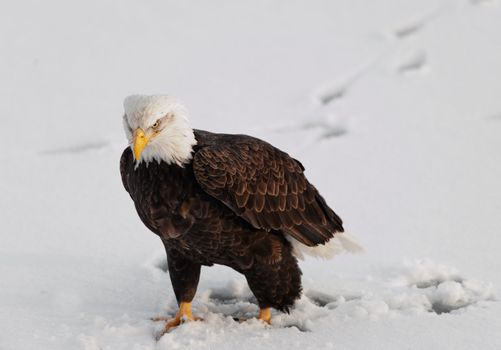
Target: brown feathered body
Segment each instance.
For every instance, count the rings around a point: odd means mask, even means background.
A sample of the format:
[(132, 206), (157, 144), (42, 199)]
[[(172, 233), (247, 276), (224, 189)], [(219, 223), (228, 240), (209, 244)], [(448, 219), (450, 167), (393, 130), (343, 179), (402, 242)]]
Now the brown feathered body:
[(314, 186), (309, 183), (303, 174), (304, 168), (298, 161), (264, 141), (245, 135), (216, 134), (194, 129), (197, 144), (194, 148), (192, 161), (183, 167), (173, 164), (153, 162), (136, 165), (130, 147), (125, 150), (121, 158), (121, 172), (123, 184), (133, 200), (140, 218), (149, 229), (160, 237), (166, 249), (170, 276), (178, 302), (192, 300), (198, 283), (201, 265), (219, 264), (229, 266), (244, 275), (261, 308), (272, 307), (287, 312), (301, 293), (301, 273), (287, 236), (309, 246), (324, 244), (337, 232), (343, 232), (341, 219), (329, 208)]

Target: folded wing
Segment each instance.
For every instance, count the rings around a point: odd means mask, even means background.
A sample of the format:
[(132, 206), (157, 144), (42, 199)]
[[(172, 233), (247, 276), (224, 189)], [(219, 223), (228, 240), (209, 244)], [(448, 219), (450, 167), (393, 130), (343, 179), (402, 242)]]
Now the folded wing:
[(308, 247), (326, 243), (337, 232), (343, 232), (342, 221), (326, 203), (315, 187), (308, 182), (303, 172), (304, 168), (299, 162), (280, 150), (265, 142), (255, 138), (243, 135), (236, 135), (226, 140), (222, 140), (201, 148), (194, 154), (193, 167), (196, 179), (205, 192), (222, 202), (254, 227), (266, 230), (276, 230), (288, 234)]

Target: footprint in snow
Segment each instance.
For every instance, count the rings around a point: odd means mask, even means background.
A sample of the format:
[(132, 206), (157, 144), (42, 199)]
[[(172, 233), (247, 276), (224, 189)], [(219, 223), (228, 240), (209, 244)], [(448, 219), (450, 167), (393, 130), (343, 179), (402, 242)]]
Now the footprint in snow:
[(40, 154), (45, 155), (52, 155), (73, 154), (81, 154), (90, 152), (94, 152), (102, 150), (110, 146), (111, 143), (104, 141), (99, 141), (95, 142), (91, 142), (70, 146), (57, 148), (41, 151)]
[(397, 39), (403, 39), (413, 35), (417, 33), (422, 30), (425, 25), (426, 21), (426, 19), (420, 19), (409, 21), (409, 22), (397, 27), (398, 28), (394, 29), (393, 34)]
[[(467, 278), (454, 269), (428, 260), (420, 260), (407, 264), (396, 270), (396, 275), (388, 282), (383, 281), (388, 272), (379, 277), (356, 282), (361, 289), (331, 292), (306, 287), (303, 294), (288, 314), (273, 310), (271, 326), (264, 327), (269, 329), (284, 328), (294, 328), (301, 332), (315, 331), (315, 324), (325, 319), (338, 322), (348, 319), (367, 319), (376, 320), (388, 317), (403, 316), (416, 317), (423, 314), (432, 313), (439, 315), (454, 313), (460, 314), (475, 306), (487, 306), (486, 302), (496, 301), (493, 286), (489, 283)], [(263, 327), (255, 318), (259, 310), (257, 303), (244, 278), (230, 280), (225, 286), (206, 288), (200, 287), (194, 302), (195, 313), (203, 318), (204, 322), (184, 325), (167, 337), (175, 336), (179, 332), (190, 332), (196, 329), (203, 329), (207, 332), (224, 328), (238, 329), (244, 333), (250, 330), (260, 333)], [(162, 254), (158, 254), (149, 264), (154, 270), (162, 272), (162, 278), (169, 278), (164, 273), (166, 267), (165, 263), (160, 264)], [(173, 294), (162, 308), (168, 315), (173, 316), (178, 307)]]
[(496, 5), (496, 6), (500, 4), (499, 0), (470, 0), (470, 3), (475, 6), (479, 6)]
[[(395, 28), (390, 31), (390, 35), (394, 38), (400, 40), (407, 39), (407, 38), (420, 33), (428, 25), (433, 21), (440, 17), (449, 13), (454, 8), (455, 4), (449, 3), (451, 4), (445, 4), (426, 13), (422, 13), (421, 15), (417, 15), (410, 19), (392, 28)], [(489, 0), (469, 0), (472, 1), (491, 1)]]
[(307, 290), (304, 294), (307, 299), (314, 304), (320, 307), (324, 307), (328, 309), (332, 309), (336, 308), (339, 304), (347, 301), (360, 300), (363, 296), (352, 293), (346, 293), (345, 295), (339, 294), (330, 294), (323, 292), (315, 290)]
[(423, 50), (416, 50), (418, 51), (413, 51), (399, 55), (396, 59), (395, 67), (395, 71), (400, 74), (407, 74), (426, 71), (427, 66), (427, 53)]
[(402, 275), (395, 280), (396, 285), (405, 285), (409, 290), (411, 295), (421, 295), (423, 302), (422, 306), (428, 311), (438, 314), (449, 313), (475, 305), (485, 301), (495, 301), (495, 296), (492, 284), (466, 278), (458, 273), (455, 269), (442, 265), (434, 263), (428, 260), (424, 260), (409, 264)]
[(292, 130), (314, 130), (317, 134), (316, 139), (319, 141), (343, 136), (348, 133), (348, 115), (345, 110), (345, 98), (351, 85), (359, 78), (355, 75), (348, 79), (335, 83), (333, 83), (329, 86), (319, 89), (314, 95), (313, 100), (317, 106), (310, 114), (303, 123), (296, 125)]
[(296, 124), (276, 127), (271, 130), (278, 132), (293, 132), (310, 130), (314, 130), (316, 134), (316, 141), (321, 141), (327, 139), (340, 137), (348, 134), (348, 121), (350, 117), (346, 99), (351, 88), (362, 79), (378, 64), (380, 57), (376, 57), (362, 65), (354, 70), (344, 78), (331, 82), (316, 89), (312, 94), (311, 98), (313, 106), (312, 110), (306, 117), (304, 121)]

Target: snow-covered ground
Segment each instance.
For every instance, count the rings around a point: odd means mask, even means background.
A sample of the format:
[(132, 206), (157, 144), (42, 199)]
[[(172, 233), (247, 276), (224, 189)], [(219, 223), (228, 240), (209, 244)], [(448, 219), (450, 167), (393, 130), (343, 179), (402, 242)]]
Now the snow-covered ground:
[[(501, 258), (501, 0), (482, 0), (190, 1), (22, 1), (4, 3), (0, 12), (0, 194), (0, 349), (235, 349), (293, 348), (378, 349), (501, 349), (501, 305), (499, 298)], [(176, 307), (159, 240), (141, 224), (119, 178), (118, 161), (125, 144), (121, 121), (123, 97), (131, 93), (172, 93), (182, 98), (191, 110), (193, 127), (223, 132), (248, 133), (272, 142), (303, 162), (308, 176), (368, 251), (362, 255), (344, 255), (331, 261), (307, 260), (302, 263), (305, 292), (290, 315), (275, 313), (270, 328), (254, 320), (239, 324), (230, 316), (254, 316), (258, 310), (243, 277), (224, 267), (204, 268), (193, 308), (205, 321), (186, 324), (155, 341), (162, 324), (149, 321), (152, 316), (174, 314)]]

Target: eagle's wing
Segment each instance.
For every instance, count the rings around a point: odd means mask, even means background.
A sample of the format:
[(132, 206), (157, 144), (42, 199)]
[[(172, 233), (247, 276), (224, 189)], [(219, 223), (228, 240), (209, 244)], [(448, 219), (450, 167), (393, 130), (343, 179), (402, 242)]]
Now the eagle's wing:
[(279, 230), (290, 235), (302, 243), (311, 246), (324, 243), (334, 236), (334, 232), (343, 232), (342, 221), (329, 207), (313, 185), (308, 182), (303, 173), (304, 168), (299, 162), (280, 150), (261, 140), (247, 136), (241, 135), (226, 142), (215, 142), (198, 150), (194, 155), (193, 166), (195, 176), (204, 191), (220, 201), (256, 228), (268, 230)]

